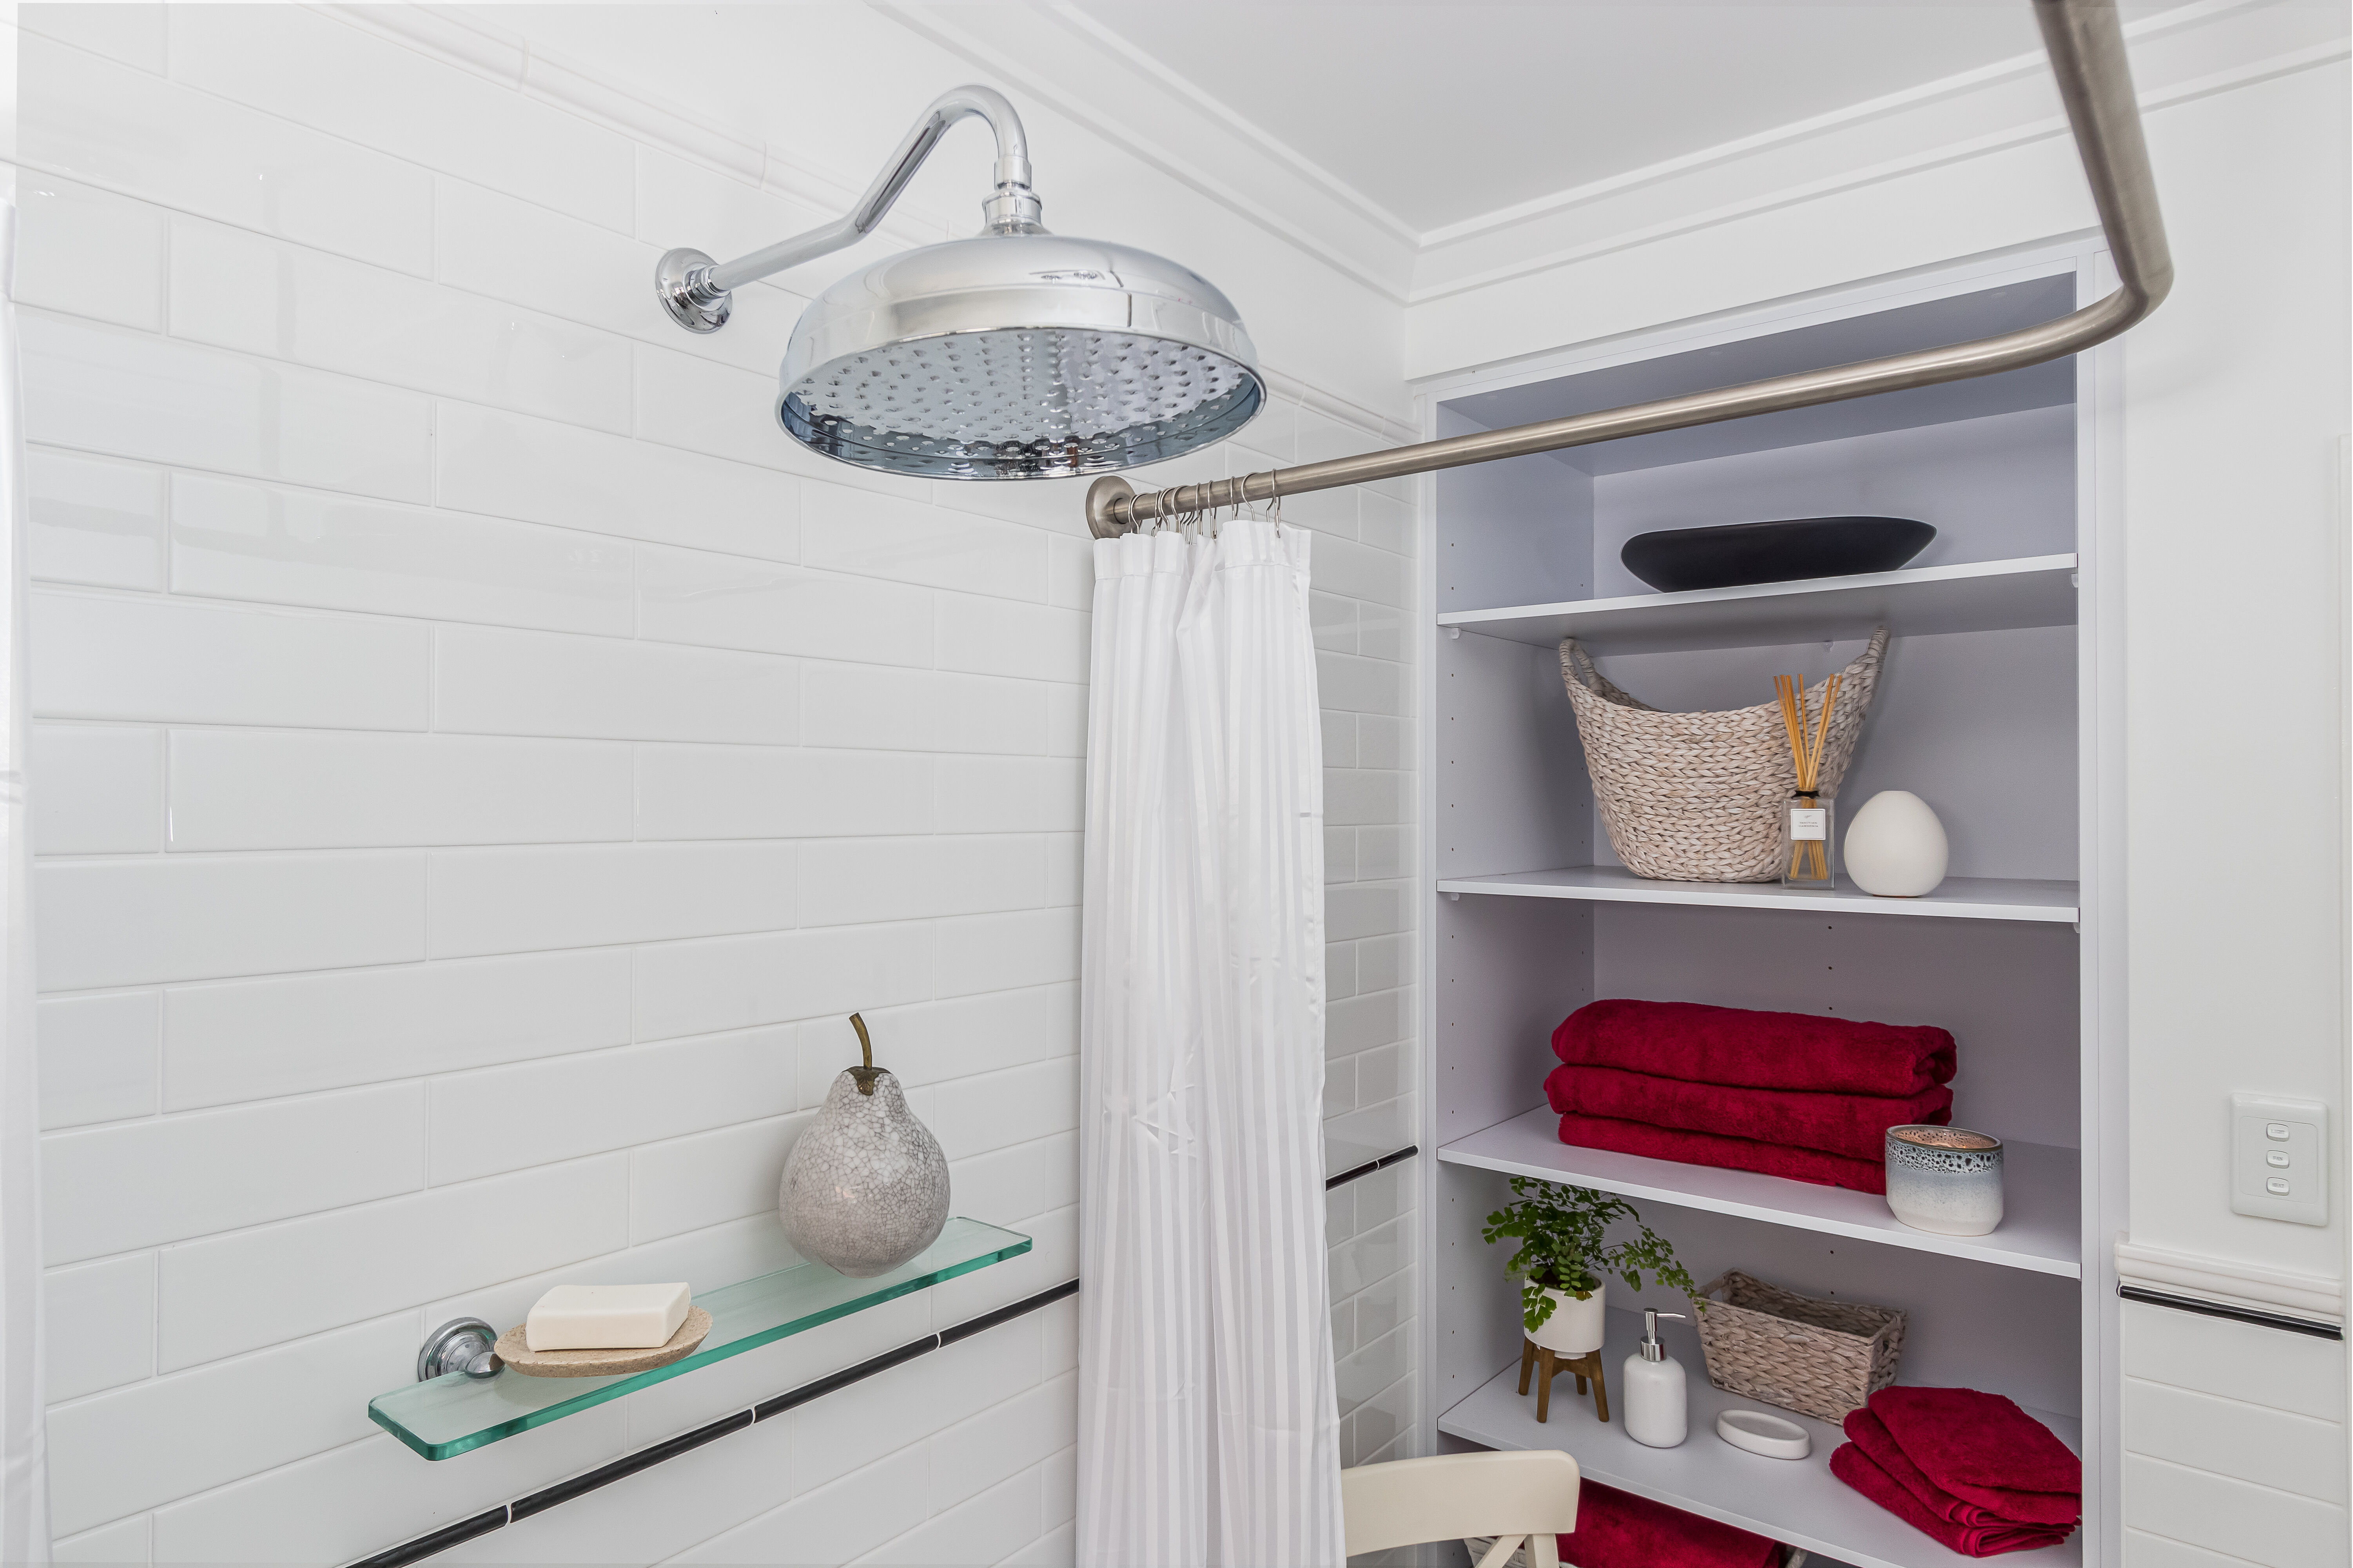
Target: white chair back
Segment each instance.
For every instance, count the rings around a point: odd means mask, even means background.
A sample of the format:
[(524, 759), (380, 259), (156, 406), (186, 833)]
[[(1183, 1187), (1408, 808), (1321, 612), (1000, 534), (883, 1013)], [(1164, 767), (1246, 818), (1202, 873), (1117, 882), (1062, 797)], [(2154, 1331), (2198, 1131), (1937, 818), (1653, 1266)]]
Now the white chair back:
[(1496, 1538), (1479, 1568), (1499, 1568), (1525, 1540), (1533, 1568), (1559, 1568), (1555, 1536), (1576, 1529), (1580, 1473), (1575, 1460), (1561, 1450), (1540, 1449), (1434, 1457), (1359, 1467), (1342, 1472), (1346, 1551), (1351, 1557), (1401, 1546), (1477, 1536)]

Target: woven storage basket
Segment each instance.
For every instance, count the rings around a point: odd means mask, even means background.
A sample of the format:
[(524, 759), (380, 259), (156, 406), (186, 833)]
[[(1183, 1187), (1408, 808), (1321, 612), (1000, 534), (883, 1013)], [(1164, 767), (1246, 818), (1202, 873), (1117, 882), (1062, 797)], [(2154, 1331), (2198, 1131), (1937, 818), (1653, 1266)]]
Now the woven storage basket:
[[(1630, 871), (1646, 878), (1732, 883), (1774, 881), (1779, 874), (1780, 814), (1796, 785), (1795, 768), (1778, 702), (1733, 711), (1676, 714), (1652, 709), (1602, 677), (1575, 639), (1562, 640), (1559, 662), (1610, 844)], [(1889, 637), (1883, 626), (1875, 631), (1865, 652), (1843, 670), (1818, 780), (1824, 793), (1835, 793), (1862, 729)], [(1809, 736), (1827, 683), (1810, 688), (1805, 697)]]
[(1720, 1388), (1836, 1424), (1895, 1379), (1906, 1319), (1903, 1311), (1860, 1303), (1811, 1298), (1767, 1284), (1738, 1271), (1728, 1271), (1702, 1288), (1698, 1329), (1711, 1381)]

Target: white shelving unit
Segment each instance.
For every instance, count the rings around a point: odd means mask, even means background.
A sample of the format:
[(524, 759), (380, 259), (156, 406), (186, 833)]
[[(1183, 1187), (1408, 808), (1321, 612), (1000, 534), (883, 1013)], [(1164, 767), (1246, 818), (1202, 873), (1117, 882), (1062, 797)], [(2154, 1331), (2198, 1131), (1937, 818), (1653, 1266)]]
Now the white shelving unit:
[[(1788, 1465), (1735, 1451), (1714, 1435), (1715, 1391), (1695, 1340), (1677, 1330), (1673, 1351), (1692, 1378), (1692, 1436), (1675, 1450), (1645, 1449), (1557, 1386), (1548, 1425), (1517, 1394), (1517, 1289), (1479, 1229), (1515, 1176), (1576, 1183), (1626, 1195), (1700, 1280), (1734, 1267), (1803, 1293), (1902, 1307), (1910, 1317), (1900, 1381), (1982, 1388), (2017, 1399), (2086, 1455), (2086, 1526), (2062, 1547), (2010, 1557), (2022, 1567), (2121, 1563), (2113, 1266), (2097, 1241), (2118, 1229), (2121, 1150), (2102, 1139), (2121, 1080), (2102, 915), (2116, 872), (2098, 858), (2118, 705), (2104, 681), (2102, 546), (2116, 526), (2102, 493), (2101, 355), (1980, 381), (1447, 471), (1424, 482), (1423, 604), (1429, 604), (1418, 775), (1429, 863), (1422, 976), (1422, 1412), (1428, 1450), (1554, 1446), (1574, 1453), (1588, 1476), (1864, 1568), (1943, 1568), (1964, 1561), (1829, 1476), (1837, 1429), (1816, 1423), (1813, 1457)], [(1564, 1145), (1543, 1094), (1551, 1029), (1580, 1004), (1613, 995), (1946, 1025), (1960, 1042), (1954, 1120), (2005, 1139), (2007, 1218), (1989, 1236), (1949, 1238), (1901, 1226), (1877, 1195)], [(1912, 789), (1938, 809), (1953, 844), (1952, 877), (1922, 899), (1643, 879), (1619, 865), (1597, 813), (1555, 649), (1575, 636), (1618, 684), (1662, 708), (1716, 710), (1769, 701), (1773, 673), (1824, 677), (1883, 624), (1893, 642), (1841, 797), (1842, 816), (1881, 789)], [(2052, 318), (2097, 295), (2091, 251), (1993, 263), (1473, 373), (1425, 388), (1428, 434), (1450, 435), (1908, 349)], [(1838, 514), (1917, 516), (1940, 532), (1904, 570), (1688, 593), (1649, 593), (1619, 562), (1626, 539), (1654, 529)], [(1612, 1287), (1611, 1395), (1641, 1303), (1673, 1307), (1668, 1293)]]
[(1810, 640), (1866, 637), (1877, 624), (1901, 625), (1912, 636), (2073, 625), (2076, 618), (2076, 556), (2068, 554), (2014, 560), (1968, 563), (1851, 577), (1444, 613), (1437, 619), (1440, 627), (1549, 647), (1572, 635), (1595, 652), (1629, 652), (1768, 645)]
[(1894, 1220), (1882, 1197), (1750, 1172), (1717, 1169), (1566, 1145), (1557, 1137), (1558, 1116), (1545, 1107), (1450, 1144), (1439, 1150), (1441, 1161), (1590, 1188), (1785, 1226), (2074, 1278), (2080, 1277), (2079, 1160), (2075, 1150), (2015, 1141), (2005, 1145), (2005, 1214), (2002, 1225), (1986, 1237), (1949, 1236), (1912, 1229)]
[(2079, 918), (2079, 890), (2076, 883), (2009, 878), (1948, 877), (1933, 894), (1916, 898), (1876, 898), (1845, 885), (1828, 892), (1785, 888), (1774, 884), (1716, 884), (1645, 879), (1617, 866), (1583, 866), (1472, 877), (1441, 878), (1437, 885), (1440, 894), (1527, 897), (1936, 917), (2073, 923)]

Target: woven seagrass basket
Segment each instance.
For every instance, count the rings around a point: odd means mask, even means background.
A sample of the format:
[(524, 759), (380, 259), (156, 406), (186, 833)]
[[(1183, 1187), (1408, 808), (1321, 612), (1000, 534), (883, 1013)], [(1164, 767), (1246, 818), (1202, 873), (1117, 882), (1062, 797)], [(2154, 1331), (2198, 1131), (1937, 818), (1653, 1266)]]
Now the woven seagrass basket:
[(1698, 1327), (1710, 1378), (1716, 1387), (1836, 1424), (1866, 1403), (1868, 1395), (1894, 1382), (1906, 1320), (1904, 1311), (1861, 1303), (1812, 1298), (1772, 1286), (1735, 1269), (1702, 1287)]
[[(1724, 712), (1667, 713), (1650, 707), (1604, 678), (1575, 639), (1564, 639), (1558, 649), (1564, 682), (1574, 710), (1599, 810), (1613, 848), (1629, 870), (1645, 878), (1732, 883), (1773, 881), (1779, 875), (1780, 815), (1796, 784), (1795, 768), (1778, 703)], [(1884, 655), (1889, 632), (1881, 626), (1862, 655), (1844, 669), (1823, 749), (1819, 782), (1826, 794), (1836, 792), (1856, 744)], [(1810, 735), (1827, 683), (1810, 688), (1804, 698)]]

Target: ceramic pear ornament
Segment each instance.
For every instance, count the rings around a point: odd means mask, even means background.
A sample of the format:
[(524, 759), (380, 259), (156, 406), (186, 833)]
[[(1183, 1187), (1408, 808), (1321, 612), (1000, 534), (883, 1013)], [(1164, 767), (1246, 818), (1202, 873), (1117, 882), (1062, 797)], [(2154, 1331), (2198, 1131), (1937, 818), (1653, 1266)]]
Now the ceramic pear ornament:
[(871, 1037), (860, 1014), (849, 1018), (860, 1039), (864, 1065), (844, 1069), (835, 1079), (815, 1122), (806, 1129), (786, 1160), (780, 1186), (779, 1213), (788, 1239), (798, 1252), (853, 1278), (884, 1274), (913, 1257), (939, 1237), (949, 1212), (951, 1178), (937, 1139), (912, 1112), (894, 1074), (874, 1065)]
[(1905, 790), (1885, 790), (1873, 795), (1852, 819), (1845, 840), (1844, 863), (1847, 874), (1862, 892), (1880, 896), (1918, 896), (1932, 892), (1947, 875), (1949, 842), (1936, 812), (1917, 796)]

